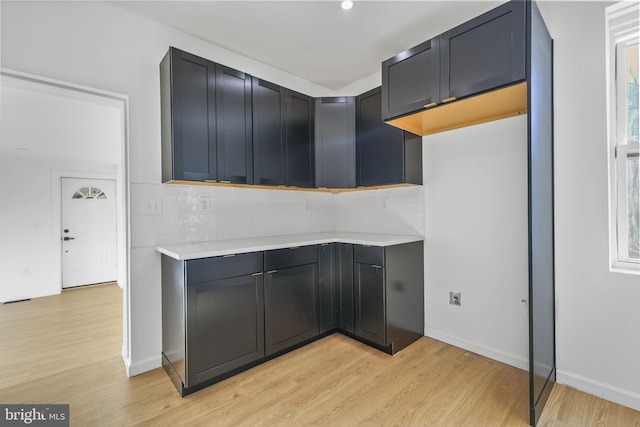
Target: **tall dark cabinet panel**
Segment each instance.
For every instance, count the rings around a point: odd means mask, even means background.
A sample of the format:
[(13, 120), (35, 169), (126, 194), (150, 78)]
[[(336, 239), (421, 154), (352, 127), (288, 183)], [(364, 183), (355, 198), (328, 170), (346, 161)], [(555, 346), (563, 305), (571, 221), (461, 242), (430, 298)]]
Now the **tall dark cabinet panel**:
[(525, 79), (525, 49), (524, 51), (526, 29), (525, 20), (525, 1), (510, 1), (445, 33), (440, 36), (441, 55), (440, 86), (440, 97), (444, 102), (501, 87)]
[(315, 148), (316, 170), (316, 186), (332, 188), (352, 188), (356, 186), (355, 159), (355, 142), (356, 138), (355, 121), (355, 97), (329, 97), (329, 98), (316, 98), (315, 121)]
[(421, 109), (427, 106), (433, 106), (440, 101), (440, 59), (439, 38), (434, 38), (389, 59), (382, 63), (382, 81), (385, 88), (382, 93), (382, 116), (385, 120), (403, 115), (409, 112)]
[(530, 17), (530, 36), (527, 46), (527, 55), (530, 59), (527, 71), (529, 78), (528, 92), (529, 172), (529, 280), (530, 352), (529, 356), (530, 368), (530, 422), (534, 426), (538, 421), (556, 380), (555, 352), (554, 237), (553, 134), (553, 43), (536, 4), (527, 2), (527, 12)]
[(354, 272), (353, 244), (336, 243), (336, 282), (339, 311), (338, 325), (340, 329), (349, 333), (355, 334), (354, 319)]
[(253, 183), (252, 139), (251, 75), (217, 64), (216, 69), (216, 104), (218, 181), (248, 184)]
[[(386, 124), (382, 119), (381, 112), (381, 87), (374, 89), (356, 97), (356, 180), (357, 186), (373, 186), (404, 183), (422, 184), (421, 166), (422, 158), (421, 138), (410, 133)], [(410, 150), (405, 151), (405, 145), (411, 145)], [(407, 174), (405, 168), (414, 172)], [(412, 157), (407, 156), (407, 152), (412, 153)], [(415, 171), (420, 171), (419, 176)]]
[(284, 114), (283, 110), (284, 100), (284, 95), (281, 87), (272, 83), (253, 77), (253, 135), (254, 157), (254, 182), (258, 185), (284, 185), (283, 142), (284, 138), (283, 133)]
[(264, 268), (265, 272), (265, 338), (267, 355), (276, 353), (294, 346), (314, 337), (319, 334), (318, 309), (318, 250), (316, 246), (307, 246), (303, 247), (269, 251), (265, 253)]
[(285, 181), (287, 186), (310, 188), (314, 187), (315, 181), (314, 138), (314, 114), (315, 104), (313, 98), (287, 89), (285, 93), (285, 149), (284, 153)]
[(215, 97), (216, 83), (215, 64), (206, 60), (171, 47), (160, 64), (161, 89), (162, 155), (162, 182), (173, 180), (217, 180), (216, 145)]
[(338, 327), (338, 300), (336, 274), (336, 244), (332, 243), (330, 244), (321, 244), (318, 248), (319, 289), (318, 298), (319, 320), (319, 333), (325, 333)]

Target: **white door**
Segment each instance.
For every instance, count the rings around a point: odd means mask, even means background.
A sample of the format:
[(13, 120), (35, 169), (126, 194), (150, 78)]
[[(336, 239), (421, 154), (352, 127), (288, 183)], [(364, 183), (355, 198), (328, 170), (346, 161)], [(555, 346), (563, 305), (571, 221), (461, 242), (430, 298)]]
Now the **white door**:
[(116, 246), (116, 207), (115, 180), (82, 179), (72, 178), (62, 178), (62, 225), (61, 233), (62, 249), (62, 287), (66, 288), (91, 284), (115, 281), (117, 277)]

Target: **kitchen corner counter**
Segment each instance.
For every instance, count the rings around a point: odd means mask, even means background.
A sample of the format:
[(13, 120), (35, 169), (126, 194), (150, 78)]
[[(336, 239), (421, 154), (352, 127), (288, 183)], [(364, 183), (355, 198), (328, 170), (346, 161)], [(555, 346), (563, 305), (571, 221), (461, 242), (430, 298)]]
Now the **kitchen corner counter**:
[(178, 260), (187, 260), (235, 254), (270, 250), (309, 245), (335, 243), (346, 243), (385, 247), (424, 240), (424, 236), (349, 232), (324, 232), (322, 233), (313, 233), (249, 238), (213, 241), (166, 245), (160, 245), (155, 248), (158, 252)]

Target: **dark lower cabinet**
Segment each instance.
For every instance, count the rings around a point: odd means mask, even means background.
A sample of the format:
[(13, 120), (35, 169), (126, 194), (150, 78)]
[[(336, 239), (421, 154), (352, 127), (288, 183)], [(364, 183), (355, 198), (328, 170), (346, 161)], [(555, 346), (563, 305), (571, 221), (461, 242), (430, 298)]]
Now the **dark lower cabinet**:
[(385, 347), (387, 342), (386, 335), (384, 272), (382, 266), (376, 265), (358, 263), (354, 263), (355, 328), (354, 333), (358, 336)]
[(189, 375), (188, 373), (188, 384), (197, 384), (249, 363), (264, 356), (264, 335), (263, 276), (246, 275), (187, 286), (187, 338)]
[(162, 347), (163, 365), (181, 394), (186, 394), (200, 385), (221, 377), (264, 357), (264, 313), (263, 252), (257, 252), (232, 256), (216, 257), (182, 261), (162, 255)]
[(373, 344), (390, 354), (394, 354), (424, 335), (424, 256), (423, 241), (383, 247), (353, 245), (354, 277), (354, 332), (355, 336)]
[(374, 89), (356, 97), (356, 186), (375, 186), (405, 183), (422, 184), (422, 142), (421, 137), (386, 124), (381, 117), (381, 87)]
[(267, 355), (279, 352), (317, 336), (319, 332), (318, 311), (318, 250), (316, 246), (303, 247), (270, 251), (265, 253), (265, 331), (266, 351)]
[(397, 352), (423, 335), (424, 322), (423, 291), (423, 241), (386, 247), (376, 247), (338, 243), (315, 245), (181, 261), (162, 254), (162, 364), (182, 396), (225, 378), (334, 331), (340, 331), (390, 354)]
[(318, 261), (319, 277), (318, 286), (319, 290), (318, 295), (319, 331), (322, 334), (338, 327), (338, 298), (336, 274), (337, 273), (336, 264), (336, 254), (337, 244), (332, 243), (330, 244), (321, 244), (318, 248)]
[(344, 243), (336, 243), (336, 268), (335, 272), (336, 278), (336, 287), (338, 303), (338, 325), (339, 329), (349, 333), (354, 334), (355, 330), (354, 323), (354, 278), (353, 245)]

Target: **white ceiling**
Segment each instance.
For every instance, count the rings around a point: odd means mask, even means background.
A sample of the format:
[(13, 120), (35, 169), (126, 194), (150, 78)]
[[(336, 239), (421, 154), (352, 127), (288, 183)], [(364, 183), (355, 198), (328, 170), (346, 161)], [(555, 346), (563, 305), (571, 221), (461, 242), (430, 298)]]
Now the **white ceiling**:
[(372, 1), (355, 0), (355, 6), (349, 11), (341, 10), (339, 0), (313, 1), (127, 1), (111, 2), (115, 5), (169, 26), (330, 89), (336, 90), (379, 71), (383, 60), (433, 37), (504, 2), (500, 1)]

